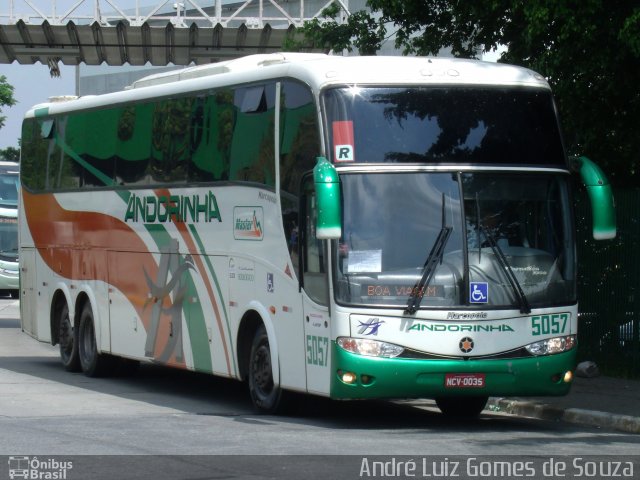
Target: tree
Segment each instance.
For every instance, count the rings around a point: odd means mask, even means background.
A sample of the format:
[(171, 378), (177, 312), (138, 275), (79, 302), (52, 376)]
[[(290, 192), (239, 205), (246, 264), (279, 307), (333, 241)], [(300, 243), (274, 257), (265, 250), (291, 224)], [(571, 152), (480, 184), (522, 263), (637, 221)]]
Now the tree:
[[(361, 52), (372, 53), (378, 50), (388, 31), (395, 33), (396, 45), (405, 54), (436, 55), (444, 48), (450, 48), (453, 56), (473, 58), (502, 46), (507, 46), (499, 61), (525, 66), (544, 75), (554, 89), (569, 155), (584, 154), (597, 161), (617, 185), (640, 185), (640, 29), (640, 6), (638, 1), (618, 0), (473, 0), (368, 0), (371, 13), (363, 11), (353, 15), (343, 26), (334, 21), (309, 23), (301, 29), (305, 39), (299, 45), (332, 48), (336, 50), (358, 48)], [(325, 12), (332, 18), (336, 17), (338, 9), (334, 7)]]
[(4, 149), (0, 149), (0, 160), (4, 161), (19, 162), (20, 158), (20, 151), (18, 148), (10, 146)]
[[(8, 106), (10, 107), (16, 104), (16, 101), (13, 95), (14, 93), (14, 87), (7, 82), (6, 76), (0, 74), (0, 106), (1, 107)], [(0, 115), (0, 128), (3, 128), (7, 116)], [(0, 107), (0, 110), (0, 112), (2, 111)]]

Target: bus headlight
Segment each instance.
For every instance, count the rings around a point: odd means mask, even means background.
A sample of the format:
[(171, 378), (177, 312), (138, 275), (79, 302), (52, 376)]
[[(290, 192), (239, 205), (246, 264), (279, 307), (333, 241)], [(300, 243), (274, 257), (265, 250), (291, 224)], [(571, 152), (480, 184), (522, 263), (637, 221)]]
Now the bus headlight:
[(560, 353), (568, 351), (574, 348), (576, 344), (576, 338), (574, 334), (569, 336), (557, 337), (544, 340), (530, 344), (525, 347), (530, 354), (538, 356), (543, 355), (548, 355)]
[(340, 347), (349, 352), (366, 356), (391, 358), (396, 357), (403, 353), (404, 348), (395, 344), (369, 339), (365, 339), (346, 337), (339, 337), (336, 342)]

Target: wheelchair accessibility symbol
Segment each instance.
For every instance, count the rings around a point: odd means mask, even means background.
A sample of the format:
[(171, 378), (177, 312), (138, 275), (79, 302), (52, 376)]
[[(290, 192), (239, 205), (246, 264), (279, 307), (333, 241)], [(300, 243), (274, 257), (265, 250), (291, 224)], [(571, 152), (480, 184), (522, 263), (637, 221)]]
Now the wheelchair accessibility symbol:
[(469, 292), (470, 303), (483, 304), (488, 303), (488, 282), (470, 282), (470, 294)]

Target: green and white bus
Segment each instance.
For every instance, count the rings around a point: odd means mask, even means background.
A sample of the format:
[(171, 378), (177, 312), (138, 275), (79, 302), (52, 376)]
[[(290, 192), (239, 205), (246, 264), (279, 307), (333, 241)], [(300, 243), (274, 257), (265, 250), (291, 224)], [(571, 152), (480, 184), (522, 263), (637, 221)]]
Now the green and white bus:
[(22, 131), (21, 260), (23, 264), (21, 310), (23, 330), (41, 341), (59, 345), (63, 367), (93, 376), (108, 373), (119, 361), (147, 361), (246, 381), (255, 407), (266, 413), (280, 410), (290, 392), (303, 392), (338, 399), (435, 398), (440, 409), (447, 414), (478, 415), (491, 395), (565, 395), (570, 387), (577, 342), (576, 258), (571, 192), (571, 170), (580, 171), (594, 204), (594, 233), (601, 239), (616, 235), (611, 190), (600, 170), (586, 158), (567, 160), (550, 89), (543, 77), (524, 68), (473, 61), (432, 58), (337, 57), (314, 54), (273, 54), (255, 56), (148, 77), (121, 92), (36, 106), (26, 114)]
[(19, 163), (0, 161), (0, 293), (16, 298), (18, 297), (19, 283), (18, 237), (18, 211)]

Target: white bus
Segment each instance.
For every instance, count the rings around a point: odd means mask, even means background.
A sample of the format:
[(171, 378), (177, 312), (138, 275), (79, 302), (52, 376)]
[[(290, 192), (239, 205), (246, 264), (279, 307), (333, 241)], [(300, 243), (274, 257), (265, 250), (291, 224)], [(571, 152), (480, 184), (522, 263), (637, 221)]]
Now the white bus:
[(152, 362), (246, 381), (255, 407), (264, 412), (280, 411), (291, 391), (341, 399), (434, 397), (442, 412), (477, 416), (491, 395), (564, 395), (569, 389), (575, 361), (577, 326), (576, 267), (570, 165), (580, 170), (594, 201), (594, 232), (602, 239), (615, 235), (611, 190), (598, 168), (585, 158), (567, 161), (550, 88), (542, 76), (519, 67), (460, 60), (429, 58), (348, 58), (311, 54), (274, 54), (256, 56), (149, 77), (118, 93), (36, 106), (26, 114), (22, 131), (21, 259), (23, 266), (21, 310), (23, 330), (41, 341), (59, 345), (63, 367), (93, 376), (109, 373), (118, 359)]
[(19, 282), (18, 239), (18, 213), (19, 163), (0, 161), (0, 294), (9, 295), (14, 298), (18, 298)]

